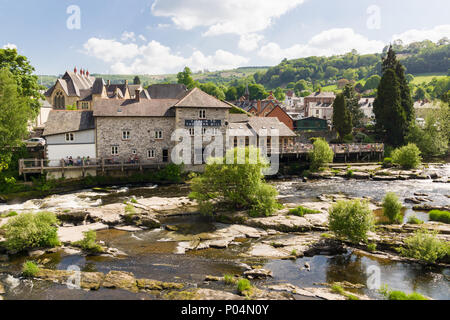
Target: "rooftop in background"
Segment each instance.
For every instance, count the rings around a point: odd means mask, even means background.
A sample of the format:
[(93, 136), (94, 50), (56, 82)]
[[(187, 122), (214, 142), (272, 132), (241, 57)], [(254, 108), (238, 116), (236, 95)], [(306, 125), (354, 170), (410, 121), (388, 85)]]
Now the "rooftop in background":
[(307, 98), (336, 98), (336, 96), (334, 92), (315, 92), (308, 96)]
[(95, 128), (95, 123), (92, 111), (76, 111), (56, 110), (52, 110), (49, 115), (48, 120), (46, 124), (43, 136), (48, 136), (72, 132), (88, 130)]

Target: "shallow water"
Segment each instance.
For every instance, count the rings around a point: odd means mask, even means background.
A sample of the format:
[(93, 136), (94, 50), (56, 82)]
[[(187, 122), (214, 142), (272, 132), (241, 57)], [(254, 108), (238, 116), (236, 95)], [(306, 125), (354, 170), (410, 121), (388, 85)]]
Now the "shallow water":
[[(40, 257), (49, 259), (45, 266), (49, 268), (64, 269), (75, 264), (83, 271), (95, 271), (107, 273), (111, 270), (119, 270), (131, 272), (138, 277), (185, 283), (187, 288), (206, 287), (230, 291), (235, 290), (220, 283), (204, 284), (205, 275), (223, 276), (225, 274), (242, 274), (245, 270), (241, 263), (262, 266), (273, 271), (274, 279), (255, 282), (258, 286), (280, 283), (289, 283), (301, 287), (318, 286), (318, 283), (331, 283), (337, 281), (348, 281), (353, 283), (366, 284), (368, 278), (367, 270), (370, 265), (380, 268), (381, 284), (386, 284), (391, 288), (408, 292), (415, 291), (436, 299), (450, 299), (450, 269), (425, 269), (419, 265), (381, 260), (349, 253), (332, 257), (318, 256), (291, 261), (250, 258), (241, 255), (254, 242), (259, 240), (237, 239), (240, 245), (233, 245), (224, 250), (212, 249), (189, 252), (183, 255), (176, 254), (178, 242), (190, 240), (204, 233), (214, 231), (215, 225), (206, 218), (196, 217), (176, 217), (163, 220), (163, 224), (178, 226), (178, 232), (170, 232), (163, 228), (154, 230), (131, 233), (117, 230), (98, 231), (98, 239), (104, 241), (108, 246), (117, 248), (127, 253), (128, 257), (121, 259), (105, 257), (63, 256), (57, 253)], [(284, 202), (305, 201), (316, 200), (319, 195), (337, 193), (355, 197), (369, 196), (380, 202), (387, 191), (396, 192), (402, 200), (413, 195), (417, 192), (429, 194), (432, 204), (444, 205), (449, 203), (450, 185), (424, 180), (384, 182), (337, 179), (303, 183), (299, 180), (273, 182), (277, 187)], [(38, 281), (31, 281), (18, 278), (22, 264), (26, 257), (15, 257), (11, 263), (0, 263), (0, 280), (7, 290), (4, 299), (160, 299), (159, 295), (144, 293), (135, 294), (120, 290), (111, 290), (103, 289), (93, 292), (78, 290), (69, 290), (66, 286)], [(51, 211), (63, 208), (84, 208), (113, 203), (120, 203), (132, 197), (171, 197), (186, 196), (189, 191), (187, 186), (157, 187), (151, 185), (142, 187), (115, 188), (108, 192), (97, 193), (87, 190), (65, 195), (59, 195), (37, 200), (31, 200), (26, 203), (0, 206), (0, 212), (12, 210), (22, 211), (47, 209)], [(355, 292), (364, 293), (374, 298), (381, 298), (376, 292), (364, 289)], [(412, 214), (411, 205), (407, 204), (405, 219)], [(421, 220), (427, 220), (427, 213), (415, 213)], [(311, 265), (311, 271), (301, 270), (306, 261)], [(448, 176), (450, 165), (440, 169)], [(17, 277), (7, 280), (7, 273)]]

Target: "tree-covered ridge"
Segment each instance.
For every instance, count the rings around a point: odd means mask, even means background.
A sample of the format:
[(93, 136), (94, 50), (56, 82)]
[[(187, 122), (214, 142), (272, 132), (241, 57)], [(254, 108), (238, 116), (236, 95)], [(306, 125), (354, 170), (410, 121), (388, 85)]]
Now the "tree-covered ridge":
[[(296, 86), (302, 86), (299, 81), (305, 80), (312, 85), (319, 85), (324, 86), (340, 79), (352, 80), (356, 81), (369, 78), (374, 75), (381, 75), (381, 57), (386, 54), (388, 47), (386, 47), (381, 54), (372, 54), (360, 55), (355, 51), (342, 55), (327, 57), (312, 57), (290, 60), (285, 59), (278, 65), (269, 69), (267, 72), (257, 72), (254, 76), (256, 82), (262, 84), (267, 88), (286, 87), (302, 90)], [(406, 74), (433, 73), (448, 73), (450, 66), (450, 45), (448, 39), (444, 39), (434, 43), (428, 40), (421, 42), (417, 42), (404, 46), (400, 42), (396, 42), (393, 46), (394, 51), (399, 52), (399, 58), (406, 69)]]

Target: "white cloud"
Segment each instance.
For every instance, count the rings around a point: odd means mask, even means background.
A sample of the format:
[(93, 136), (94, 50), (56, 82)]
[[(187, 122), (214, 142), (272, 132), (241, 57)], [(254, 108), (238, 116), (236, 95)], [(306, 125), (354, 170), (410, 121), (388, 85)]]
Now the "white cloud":
[(279, 61), (284, 58), (291, 59), (312, 56), (328, 56), (342, 54), (349, 52), (354, 49), (363, 54), (370, 53), (380, 52), (386, 44), (384, 42), (375, 40), (370, 40), (365, 36), (355, 33), (353, 29), (349, 28), (337, 28), (324, 31), (316, 35), (305, 44), (296, 44), (290, 47), (282, 49), (278, 44), (271, 42), (260, 48), (258, 55), (266, 59), (273, 61)]
[(152, 41), (139, 47), (135, 44), (125, 44), (115, 40), (91, 38), (84, 45), (84, 53), (111, 64), (110, 72), (120, 74), (162, 74), (180, 71), (183, 67), (188, 66), (194, 71), (203, 70), (219, 70), (236, 68), (247, 63), (248, 59), (223, 50), (218, 50), (212, 55), (205, 55), (196, 49), (190, 57), (185, 57), (178, 53), (173, 53), (171, 48), (167, 47), (156, 41)]
[(419, 30), (415, 29), (409, 30), (400, 34), (393, 35), (392, 40), (394, 41), (399, 39), (403, 41), (404, 44), (408, 44), (414, 42), (426, 40), (430, 40), (436, 42), (441, 39), (445, 37), (450, 38), (450, 25), (450, 24), (437, 26), (431, 29), (425, 29)]
[(5, 45), (1, 48), (6, 49), (16, 49), (17, 51), (17, 46), (14, 44), (9, 43)]
[(128, 32), (126, 31), (122, 34), (121, 39), (122, 41), (126, 41), (131, 40), (133, 42), (137, 41), (136, 40), (136, 36), (134, 32)]
[(151, 9), (153, 15), (161, 17), (169, 17), (177, 27), (186, 30), (190, 30), (196, 27), (206, 27), (209, 29), (203, 35), (210, 36), (225, 34), (234, 34), (243, 35), (262, 31), (272, 25), (275, 19), (283, 15), (289, 11), (303, 3), (305, 0), (229, 0), (173, 0), (169, 1), (155, 0)]
[(264, 36), (257, 34), (253, 33), (255, 34), (247, 34), (241, 35), (240, 40), (238, 45), (241, 50), (249, 52), (255, 50), (259, 47), (259, 43), (264, 39)]
[(139, 37), (138, 35), (139, 39), (145, 42), (147, 41), (146, 37), (143, 35), (139, 35)]

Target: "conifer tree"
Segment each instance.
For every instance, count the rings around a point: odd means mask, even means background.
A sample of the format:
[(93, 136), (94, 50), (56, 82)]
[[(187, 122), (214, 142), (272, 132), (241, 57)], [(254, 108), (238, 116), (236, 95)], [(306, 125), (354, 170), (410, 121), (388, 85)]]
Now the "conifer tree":
[(353, 125), (352, 124), (352, 118), (349, 110), (347, 107), (346, 100), (343, 93), (337, 95), (333, 105), (333, 126), (338, 133), (340, 139), (341, 141), (344, 137), (352, 132)]

